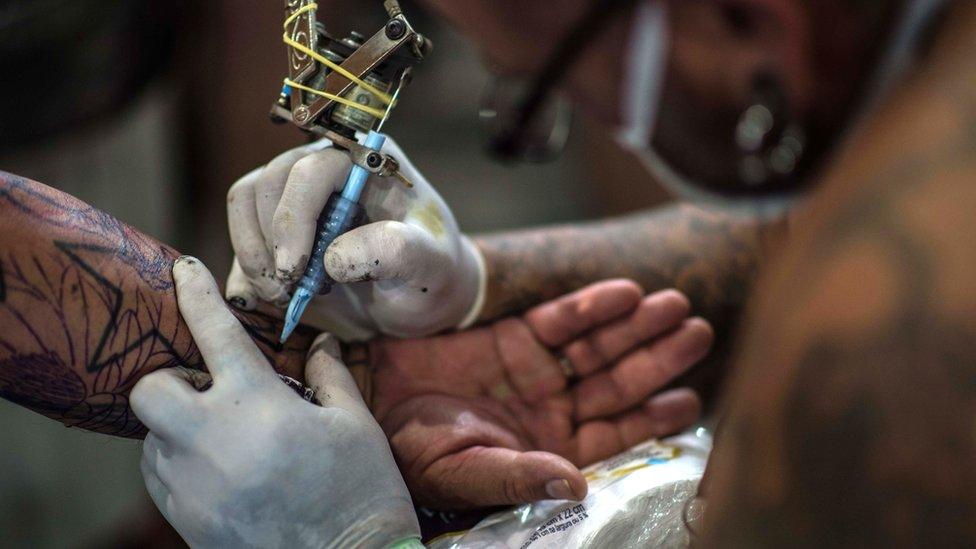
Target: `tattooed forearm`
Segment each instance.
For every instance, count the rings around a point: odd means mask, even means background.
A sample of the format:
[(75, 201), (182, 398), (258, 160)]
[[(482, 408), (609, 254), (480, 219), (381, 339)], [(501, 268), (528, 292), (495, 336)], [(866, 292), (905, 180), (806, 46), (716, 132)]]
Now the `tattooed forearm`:
[[(203, 369), (202, 361), (178, 312), (170, 270), (177, 253), (108, 215), (73, 198), (35, 182), (0, 172), (0, 396), (72, 426), (123, 436), (139, 436), (144, 429), (128, 408), (127, 394), (142, 376), (159, 368), (176, 367)], [(237, 313), (251, 334), (278, 370), (299, 379), (308, 337), (300, 336), (284, 348), (275, 342), (279, 326), (276, 319), (261, 314)]]
[(613, 220), (484, 236), (477, 242), (485, 254), (489, 277), (487, 297), (483, 320), (523, 310), (544, 300), (553, 298), (602, 279), (624, 277), (638, 281), (648, 292), (671, 287), (678, 288), (690, 297), (696, 314), (707, 318), (716, 328), (716, 346), (711, 358), (681, 381), (702, 391), (707, 403), (719, 384), (732, 333), (759, 266), (784, 228), (782, 222), (762, 223), (752, 219), (707, 211), (687, 205), (676, 205)]
[(677, 205), (611, 220), (485, 236), (477, 240), (486, 257), (489, 273), (488, 289), (483, 320), (523, 310), (542, 301), (556, 297), (595, 281), (615, 277), (627, 277), (641, 283), (648, 292), (674, 286), (689, 295), (699, 312), (717, 324), (738, 311), (748, 292), (765, 248), (764, 231), (770, 231), (773, 225), (711, 212), (686, 205)]

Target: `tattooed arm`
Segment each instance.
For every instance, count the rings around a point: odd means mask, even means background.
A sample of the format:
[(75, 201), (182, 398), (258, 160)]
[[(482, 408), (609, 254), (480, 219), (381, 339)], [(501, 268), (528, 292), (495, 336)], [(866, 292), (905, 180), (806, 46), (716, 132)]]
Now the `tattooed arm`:
[(482, 319), (486, 320), (513, 313), (603, 279), (621, 277), (636, 280), (647, 292), (673, 287), (682, 291), (692, 299), (697, 311), (715, 324), (720, 324), (738, 311), (748, 292), (766, 246), (766, 235), (779, 225), (761, 223), (749, 218), (738, 218), (688, 205), (676, 205), (616, 219), (484, 236), (477, 241), (485, 256), (488, 270), (488, 288)]
[(720, 547), (973, 547), (976, 543), (976, 314), (976, 85), (973, 49), (976, 45), (976, 3), (959, 2), (959, 10), (945, 19), (954, 25), (925, 72), (860, 131), (837, 165), (790, 250), (765, 282), (731, 389), (727, 416), (718, 434), (705, 495), (708, 545)]
[(698, 388), (706, 402), (710, 402), (722, 376), (732, 334), (758, 268), (784, 229), (784, 222), (762, 223), (753, 219), (709, 211), (688, 205), (674, 205), (616, 219), (484, 236), (476, 241), (487, 259), (488, 287), (482, 321), (522, 310), (543, 301), (570, 292), (592, 282), (615, 277), (635, 279), (648, 292), (674, 287), (689, 295), (696, 314), (708, 319), (716, 329), (716, 348), (709, 359), (679, 382)]
[[(112, 217), (72, 197), (38, 183), (0, 172), (0, 396), (71, 426), (122, 436), (142, 436), (143, 428), (129, 410), (127, 394), (143, 375), (159, 368), (178, 367), (202, 369), (201, 359), (178, 312), (170, 270), (177, 253)], [(276, 319), (252, 312), (238, 315), (279, 372), (301, 380), (308, 333), (290, 340), (286, 349), (276, 343), (280, 327)]]

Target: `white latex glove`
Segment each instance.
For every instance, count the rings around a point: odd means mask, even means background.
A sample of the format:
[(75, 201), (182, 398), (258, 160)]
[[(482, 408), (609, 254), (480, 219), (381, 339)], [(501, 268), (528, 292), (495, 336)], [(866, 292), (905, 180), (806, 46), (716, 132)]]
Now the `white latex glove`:
[(386, 547), (402, 540), (421, 536), (411, 501), (383, 432), (373, 419), (347, 369), (339, 362), (336, 339), (322, 335), (312, 347), (305, 376), (321, 402), (321, 407), (305, 401), (279, 379), (263, 355), (225, 305), (210, 272), (194, 258), (180, 258), (173, 270), (180, 310), (214, 379), (213, 388), (198, 393), (177, 369), (155, 372), (140, 380), (131, 393), (131, 407), (150, 431), (144, 443), (141, 467), (149, 493), (164, 516), (192, 547)]
[[(477, 318), (483, 301), (485, 276), (482, 254), (469, 239), (461, 234), (449, 207), (391, 138), (382, 149), (400, 162), (400, 170), (415, 186), (410, 188), (397, 178), (370, 177), (362, 200), (369, 222), (337, 238), (324, 257), (328, 274), (337, 282), (330, 294), (313, 299), (302, 321), (346, 340), (365, 340), (378, 332), (401, 337), (417, 337), (452, 328), (467, 327)], [(227, 298), (238, 307), (251, 310), (259, 298), (282, 307), (287, 305), (289, 290), (304, 272), (313, 244), (317, 219), (332, 192), (343, 187), (352, 165), (346, 154), (331, 147), (331, 142), (324, 140), (283, 153), (267, 165), (244, 176), (228, 192), (229, 227), (236, 260), (227, 284)]]

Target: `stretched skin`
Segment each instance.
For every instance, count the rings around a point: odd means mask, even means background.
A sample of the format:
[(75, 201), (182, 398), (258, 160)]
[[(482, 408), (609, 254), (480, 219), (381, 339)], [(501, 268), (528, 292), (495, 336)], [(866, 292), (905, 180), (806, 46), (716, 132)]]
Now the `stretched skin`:
[[(170, 270), (179, 253), (107, 214), (53, 188), (0, 171), (0, 396), (70, 426), (125, 437), (142, 437), (146, 431), (128, 407), (128, 392), (141, 377), (159, 368), (182, 367), (201, 371), (206, 368), (179, 314)], [(304, 330), (283, 346), (277, 343), (280, 320), (263, 314), (235, 312), (279, 373), (302, 380), (304, 357), (312, 335)]]

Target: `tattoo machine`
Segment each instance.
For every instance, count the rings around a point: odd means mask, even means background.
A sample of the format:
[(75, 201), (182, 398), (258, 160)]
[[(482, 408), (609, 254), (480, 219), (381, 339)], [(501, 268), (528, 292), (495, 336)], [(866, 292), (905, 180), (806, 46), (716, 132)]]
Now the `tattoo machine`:
[[(415, 31), (404, 16), (397, 0), (385, 0), (383, 4), (389, 18), (385, 26), (368, 39), (355, 31), (340, 40), (333, 38), (316, 19), (317, 4), (309, 0), (285, 0), (284, 42), (288, 47), (289, 74), (271, 111), (272, 120), (279, 123), (289, 121), (312, 135), (330, 139), (337, 148), (347, 153), (354, 164), (341, 192), (333, 193), (318, 220), (315, 242), (305, 272), (296, 286), (286, 314), (281, 341), (286, 341), (299, 322), (308, 304), (315, 295), (328, 293), (332, 286), (324, 265), (324, 253), (337, 237), (361, 224), (365, 216), (360, 200), (369, 176), (396, 177), (409, 187), (413, 185), (401, 174), (397, 160), (381, 151), (387, 137), (380, 132), (393, 107), (402, 88), (409, 83), (411, 70), (432, 50), (431, 42)], [(357, 139), (357, 134), (366, 134), (361, 144)]]

